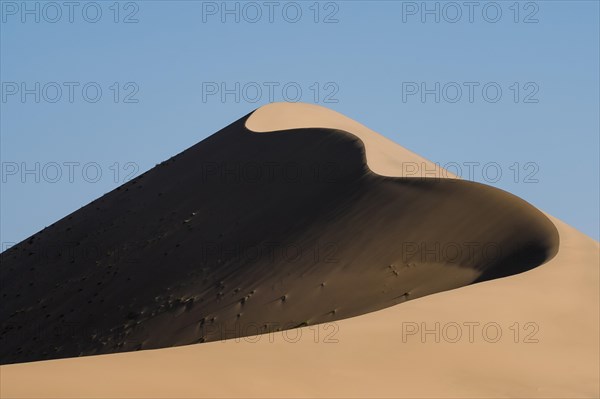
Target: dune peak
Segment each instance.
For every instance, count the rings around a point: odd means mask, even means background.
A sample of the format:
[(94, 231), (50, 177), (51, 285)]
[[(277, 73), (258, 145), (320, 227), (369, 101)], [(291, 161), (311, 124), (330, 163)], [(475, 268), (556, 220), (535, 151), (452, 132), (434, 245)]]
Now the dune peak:
[(342, 114), (317, 104), (278, 102), (264, 105), (253, 112), (246, 121), (245, 126), (248, 130), (257, 133), (264, 133), (287, 130), (315, 128), (338, 130), (344, 131), (357, 137), (364, 145), (367, 165), (371, 171), (382, 176), (393, 177), (448, 178), (459, 178), (439, 165), (421, 156), (416, 154), (356, 121)]

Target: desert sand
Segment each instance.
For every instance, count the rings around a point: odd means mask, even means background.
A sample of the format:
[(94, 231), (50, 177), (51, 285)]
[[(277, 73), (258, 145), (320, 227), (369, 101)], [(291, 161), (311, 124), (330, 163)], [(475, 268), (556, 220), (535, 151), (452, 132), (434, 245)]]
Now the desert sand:
[[(433, 164), (336, 112), (306, 104), (272, 104), (262, 108), (128, 184), (56, 223), (55, 229), (78, 237), (110, 235), (115, 241), (108, 249), (127, 239), (118, 234), (125, 222), (137, 221), (127, 235), (162, 238), (136, 249), (150, 257), (116, 261), (106, 254), (85, 261), (105, 263), (101, 269), (84, 268), (78, 278), (64, 278), (73, 272), (60, 256), (42, 259), (63, 274), (36, 273), (45, 286), (31, 291), (29, 308), (16, 296), (32, 275), (14, 273), (26, 257), (38, 262), (24, 243), (3, 255), (2, 277), (10, 277), (1, 290), (13, 301), (2, 307), (2, 323), (19, 307), (2, 342), (3, 359), (8, 365), (0, 366), (0, 394), (4, 397), (453, 397), (597, 397), (599, 393), (599, 243), (518, 198), (497, 189), (455, 179), (431, 179)], [(215, 241), (236, 233), (243, 237), (258, 237), (315, 249), (327, 249), (317, 261), (300, 258), (297, 262), (260, 256), (240, 269), (240, 259), (248, 259), (246, 251), (213, 251), (204, 259), (208, 274), (189, 275), (189, 262), (198, 252), (194, 239)], [(62, 326), (75, 295), (79, 305), (72, 313), (93, 315), (68, 334), (71, 341), (56, 346), (58, 338), (38, 337), (49, 346), (44, 355), (32, 341), (26, 322), (45, 317), (42, 302), (60, 310), (47, 317), (50, 327)], [(238, 193), (230, 182), (241, 172), (218, 172), (223, 157), (248, 165), (266, 158), (275, 163), (296, 162), (294, 171), (309, 170), (299, 180), (281, 175), (264, 180), (244, 178)], [(477, 251), (469, 256), (440, 257), (440, 251), (414, 252), (414, 243), (462, 244), (474, 242), (502, 249), (493, 257)], [(196, 193), (189, 185), (179, 193), (177, 183), (196, 177), (187, 164), (202, 157), (203, 183), (218, 191), (205, 208), (190, 212)], [(257, 336), (231, 328), (235, 323), (263, 325), (273, 321), (307, 326), (284, 332), (267, 325), (268, 333)], [(151, 223), (144, 211), (132, 211), (141, 204), (154, 211), (162, 206), (178, 212), (171, 222)], [(211, 238), (195, 232), (193, 221), (198, 214), (213, 227), (232, 223)], [(212, 221), (210, 209), (218, 209), (218, 198), (224, 205), (245, 204), (231, 221), (218, 213)], [(181, 347), (25, 363), (20, 362), (51, 358), (156, 348), (175, 345)], [(136, 196), (124, 193), (160, 185), (164, 190), (153, 204), (149, 192)], [(170, 287), (170, 297), (149, 301), (161, 286)], [(161, 264), (161, 255), (175, 265), (151, 275)], [(104, 281), (109, 265), (124, 272)], [(216, 270), (226, 270), (217, 283), (212, 278)], [(425, 162), (425, 167), (414, 170), (405, 165)], [(91, 284), (110, 287), (93, 290), (87, 304)], [(256, 209), (272, 211), (269, 217), (258, 215)], [(41, 231), (40, 240), (58, 233)], [(230, 152), (232, 141), (244, 151)], [(283, 207), (280, 187), (287, 186)], [(199, 337), (208, 342), (190, 346)], [(199, 234), (182, 240), (181, 233)], [(225, 334), (211, 326), (225, 326)], [(94, 212), (106, 212), (94, 219)]]

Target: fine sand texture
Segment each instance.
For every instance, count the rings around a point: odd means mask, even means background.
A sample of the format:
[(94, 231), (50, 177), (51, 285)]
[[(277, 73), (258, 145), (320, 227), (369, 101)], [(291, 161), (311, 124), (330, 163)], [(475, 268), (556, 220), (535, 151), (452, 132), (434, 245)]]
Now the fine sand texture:
[[(0, 356), (5, 365), (0, 367), (1, 397), (279, 397), (284, 396), (357, 397), (595, 397), (599, 396), (599, 243), (510, 194), (492, 187), (431, 174), (434, 165), (340, 114), (307, 104), (272, 104), (262, 108), (3, 253)], [(112, 353), (125, 353), (46, 361), (37, 360)], [(182, 345), (171, 349), (145, 350)]]

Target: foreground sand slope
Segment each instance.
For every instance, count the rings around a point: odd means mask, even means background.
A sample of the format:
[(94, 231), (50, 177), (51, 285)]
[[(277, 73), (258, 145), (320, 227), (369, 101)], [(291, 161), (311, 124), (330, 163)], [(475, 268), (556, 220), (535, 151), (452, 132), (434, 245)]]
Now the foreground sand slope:
[[(525, 273), (437, 294), (357, 317), (280, 333), (168, 349), (11, 365), (0, 367), (0, 394), (4, 397), (297, 397), (305, 396), (336, 397), (596, 397), (600, 395), (599, 380), (599, 243), (552, 217), (560, 237), (558, 254), (546, 264)], [(264, 131), (302, 127), (288, 115), (289, 126), (271, 125), (267, 122), (284, 109), (317, 127), (341, 128), (331, 124), (331, 119), (341, 123), (335, 113), (315, 113), (313, 105), (274, 105), (262, 108), (246, 124), (251, 130)], [(373, 144), (369, 144), (370, 130), (357, 135), (365, 144), (370, 169), (393, 177), (395, 159), (414, 156), (395, 144), (395, 155), (386, 156), (393, 161), (373, 165)], [(438, 332), (439, 343), (435, 333), (421, 334), (424, 329)]]
[[(300, 341), (292, 343), (296, 335), (290, 332), (287, 341), (282, 333), (274, 333), (272, 344), (267, 336), (228, 341), (149, 351), (12, 365), (0, 367), (0, 392), (3, 397), (62, 397), (66, 398), (101, 397), (307, 397), (435, 397), (472, 398), (505, 397), (532, 398), (599, 397), (598, 336), (599, 310), (598, 281), (598, 243), (554, 218), (559, 229), (562, 246), (557, 256), (545, 265), (523, 274), (440, 293), (362, 316), (336, 322), (337, 331), (331, 327), (319, 329), (318, 343), (314, 342), (314, 327), (302, 328)], [(473, 343), (469, 343), (467, 327), (462, 328), (463, 337), (455, 344), (441, 338), (438, 344), (430, 334), (423, 339), (419, 334), (403, 337), (403, 322), (426, 323), (431, 330), (435, 324), (479, 322), (481, 327), (475, 331)], [(498, 323), (502, 330), (502, 337), (497, 343), (488, 343), (481, 334), (482, 326), (490, 322)], [(538, 342), (526, 343), (525, 335), (532, 332), (523, 328), (526, 322), (536, 323), (538, 330), (530, 339)], [(509, 327), (519, 321), (521, 333), (517, 344)], [(490, 329), (488, 339), (495, 339), (494, 331)], [(446, 338), (455, 338), (448, 327)]]

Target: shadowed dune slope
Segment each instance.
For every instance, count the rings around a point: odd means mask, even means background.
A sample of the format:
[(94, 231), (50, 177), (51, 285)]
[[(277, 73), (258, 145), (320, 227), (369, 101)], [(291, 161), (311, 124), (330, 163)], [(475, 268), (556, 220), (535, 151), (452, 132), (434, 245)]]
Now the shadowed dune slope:
[(558, 246), (558, 233), (553, 223), (530, 204), (504, 191), (476, 183), (452, 179), (389, 177), (374, 173), (365, 153), (364, 137), (337, 129), (305, 128), (257, 134), (245, 126), (248, 115), (196, 145), (107, 194), (4, 252), (0, 269), (0, 359), (3, 364), (175, 346), (255, 334), (342, 319), (370, 312), (426, 295), (529, 270), (555, 256)]

